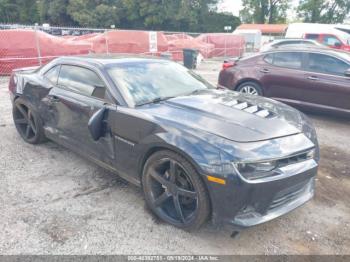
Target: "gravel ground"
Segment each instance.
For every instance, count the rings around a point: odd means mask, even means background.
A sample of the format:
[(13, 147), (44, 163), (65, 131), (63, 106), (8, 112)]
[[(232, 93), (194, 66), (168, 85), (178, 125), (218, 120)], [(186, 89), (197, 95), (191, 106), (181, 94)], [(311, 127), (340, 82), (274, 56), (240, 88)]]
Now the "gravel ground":
[[(316, 187), (316, 195), (314, 199), (302, 207), (282, 217), (270, 222), (244, 231), (236, 238), (232, 239), (228, 230), (216, 229), (209, 223), (197, 232), (188, 233), (160, 222), (151, 215), (145, 206), (140, 189), (128, 183), (73, 153), (51, 142), (38, 146), (34, 146), (24, 143), (16, 132), (11, 116), (11, 107), (7, 89), (7, 82), (0, 78), (0, 243), (0, 254), (211, 254), (220, 255), (231, 254), (350, 254), (350, 120), (329, 117), (310, 115), (316, 125), (320, 143), (322, 158)], [(201, 65), (198, 72), (210, 81), (216, 82), (220, 62), (208, 61)]]

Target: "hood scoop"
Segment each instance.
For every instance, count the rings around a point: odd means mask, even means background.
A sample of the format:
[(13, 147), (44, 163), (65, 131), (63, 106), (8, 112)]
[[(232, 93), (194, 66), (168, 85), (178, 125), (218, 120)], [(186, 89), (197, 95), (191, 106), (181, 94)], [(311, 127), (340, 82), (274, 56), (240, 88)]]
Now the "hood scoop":
[(219, 104), (226, 106), (244, 111), (255, 115), (264, 118), (272, 118), (276, 115), (274, 113), (266, 109), (256, 105), (250, 104), (249, 102), (238, 100), (231, 100), (226, 102), (222, 102)]

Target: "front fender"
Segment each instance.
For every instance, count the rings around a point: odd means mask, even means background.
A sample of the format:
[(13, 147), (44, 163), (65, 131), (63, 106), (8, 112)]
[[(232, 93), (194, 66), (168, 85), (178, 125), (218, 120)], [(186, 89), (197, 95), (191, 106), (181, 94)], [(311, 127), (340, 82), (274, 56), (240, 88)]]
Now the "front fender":
[(155, 150), (160, 149), (167, 149), (175, 152), (181, 155), (186, 158), (189, 162), (193, 164), (198, 173), (204, 175), (210, 173), (220, 173), (221, 161), (220, 150), (214, 146), (211, 145), (207, 142), (189, 134), (182, 131), (177, 133), (171, 132), (166, 132), (158, 133), (148, 137), (141, 142), (144, 146), (141, 159), (139, 160), (140, 173), (142, 173), (143, 164), (147, 159)]

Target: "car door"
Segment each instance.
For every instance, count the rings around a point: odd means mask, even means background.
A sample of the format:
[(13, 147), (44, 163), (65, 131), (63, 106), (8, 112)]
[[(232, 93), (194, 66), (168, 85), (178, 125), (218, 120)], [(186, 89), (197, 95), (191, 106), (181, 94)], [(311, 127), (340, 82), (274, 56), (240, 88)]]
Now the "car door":
[(280, 100), (288, 102), (289, 101), (294, 101), (300, 99), (300, 93), (302, 89), (305, 84), (305, 80), (303, 76), (303, 58), (304, 54), (301, 52), (282, 52), (278, 51), (273, 53), (268, 54), (263, 58), (265, 62), (264, 64), (259, 66), (259, 70), (261, 75), (260, 79), (263, 84), (265, 91), (265, 96), (271, 97)]
[(350, 77), (345, 77), (345, 71), (350, 68), (350, 64), (349, 64), (342, 60), (333, 56), (319, 53), (309, 53), (307, 60), (307, 72), (305, 76), (308, 81), (308, 83), (305, 88), (303, 100), (307, 102), (322, 106), (332, 107), (350, 110)]
[(88, 123), (91, 117), (100, 109), (106, 106), (108, 107), (108, 116), (116, 110), (116, 106), (109, 100), (107, 95), (108, 91), (105, 83), (97, 72), (90, 68), (74, 65), (67, 65), (63, 64), (60, 68), (57, 84), (53, 86), (48, 95), (49, 107), (51, 119), (48, 124), (52, 134), (62, 143), (69, 147), (73, 147), (78, 151), (83, 154), (110, 165), (113, 165), (115, 157), (114, 146), (114, 140), (111, 134), (108, 132), (97, 141), (93, 140), (88, 128)]

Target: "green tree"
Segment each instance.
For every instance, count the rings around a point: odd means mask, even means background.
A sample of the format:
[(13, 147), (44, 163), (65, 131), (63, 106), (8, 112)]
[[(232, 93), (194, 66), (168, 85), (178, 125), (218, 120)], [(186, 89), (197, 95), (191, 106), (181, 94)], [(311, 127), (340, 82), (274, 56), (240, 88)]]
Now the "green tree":
[(271, 24), (280, 23), (285, 23), (286, 21), (287, 11), (290, 6), (290, 1), (286, 0), (242, 0), (243, 9), (240, 11), (240, 15), (242, 22), (247, 23), (258, 23), (263, 24), (267, 23)]
[(297, 11), (299, 16), (304, 22), (315, 23), (342, 23), (349, 14), (350, 10), (350, 0), (301, 0), (300, 4)]
[(37, 22), (44, 23), (48, 23), (53, 25), (68, 26), (76, 25), (67, 12), (67, 7), (70, 1), (66, 0), (37, 0), (38, 11), (39, 13), (40, 19), (41, 20)]
[(113, 24), (117, 24), (119, 19), (118, 12), (117, 1), (110, 0), (112, 1), (94, 0), (69, 0), (67, 8), (67, 12), (68, 14), (74, 22), (81, 26), (90, 27), (108, 27)]
[(31, 24), (37, 22), (39, 19), (39, 15), (36, 4), (36, 0), (0, 0), (0, 22), (8, 23), (12, 23)]
[(48, 23), (52, 25), (63, 26), (99, 27), (108, 28), (113, 24), (118, 28), (178, 31), (209, 32), (218, 32), (223, 31), (224, 26), (231, 25), (234, 29), (240, 22), (238, 18), (230, 14), (216, 13), (216, 6), (220, 0), (110, 0), (0, 0), (0, 22), (17, 23)]
[(203, 25), (201, 32), (225, 32), (224, 28), (226, 27), (224, 26), (231, 26), (232, 30), (230, 31), (234, 31), (241, 23), (239, 18), (229, 13), (224, 13), (210, 12), (206, 17), (206, 21)]

